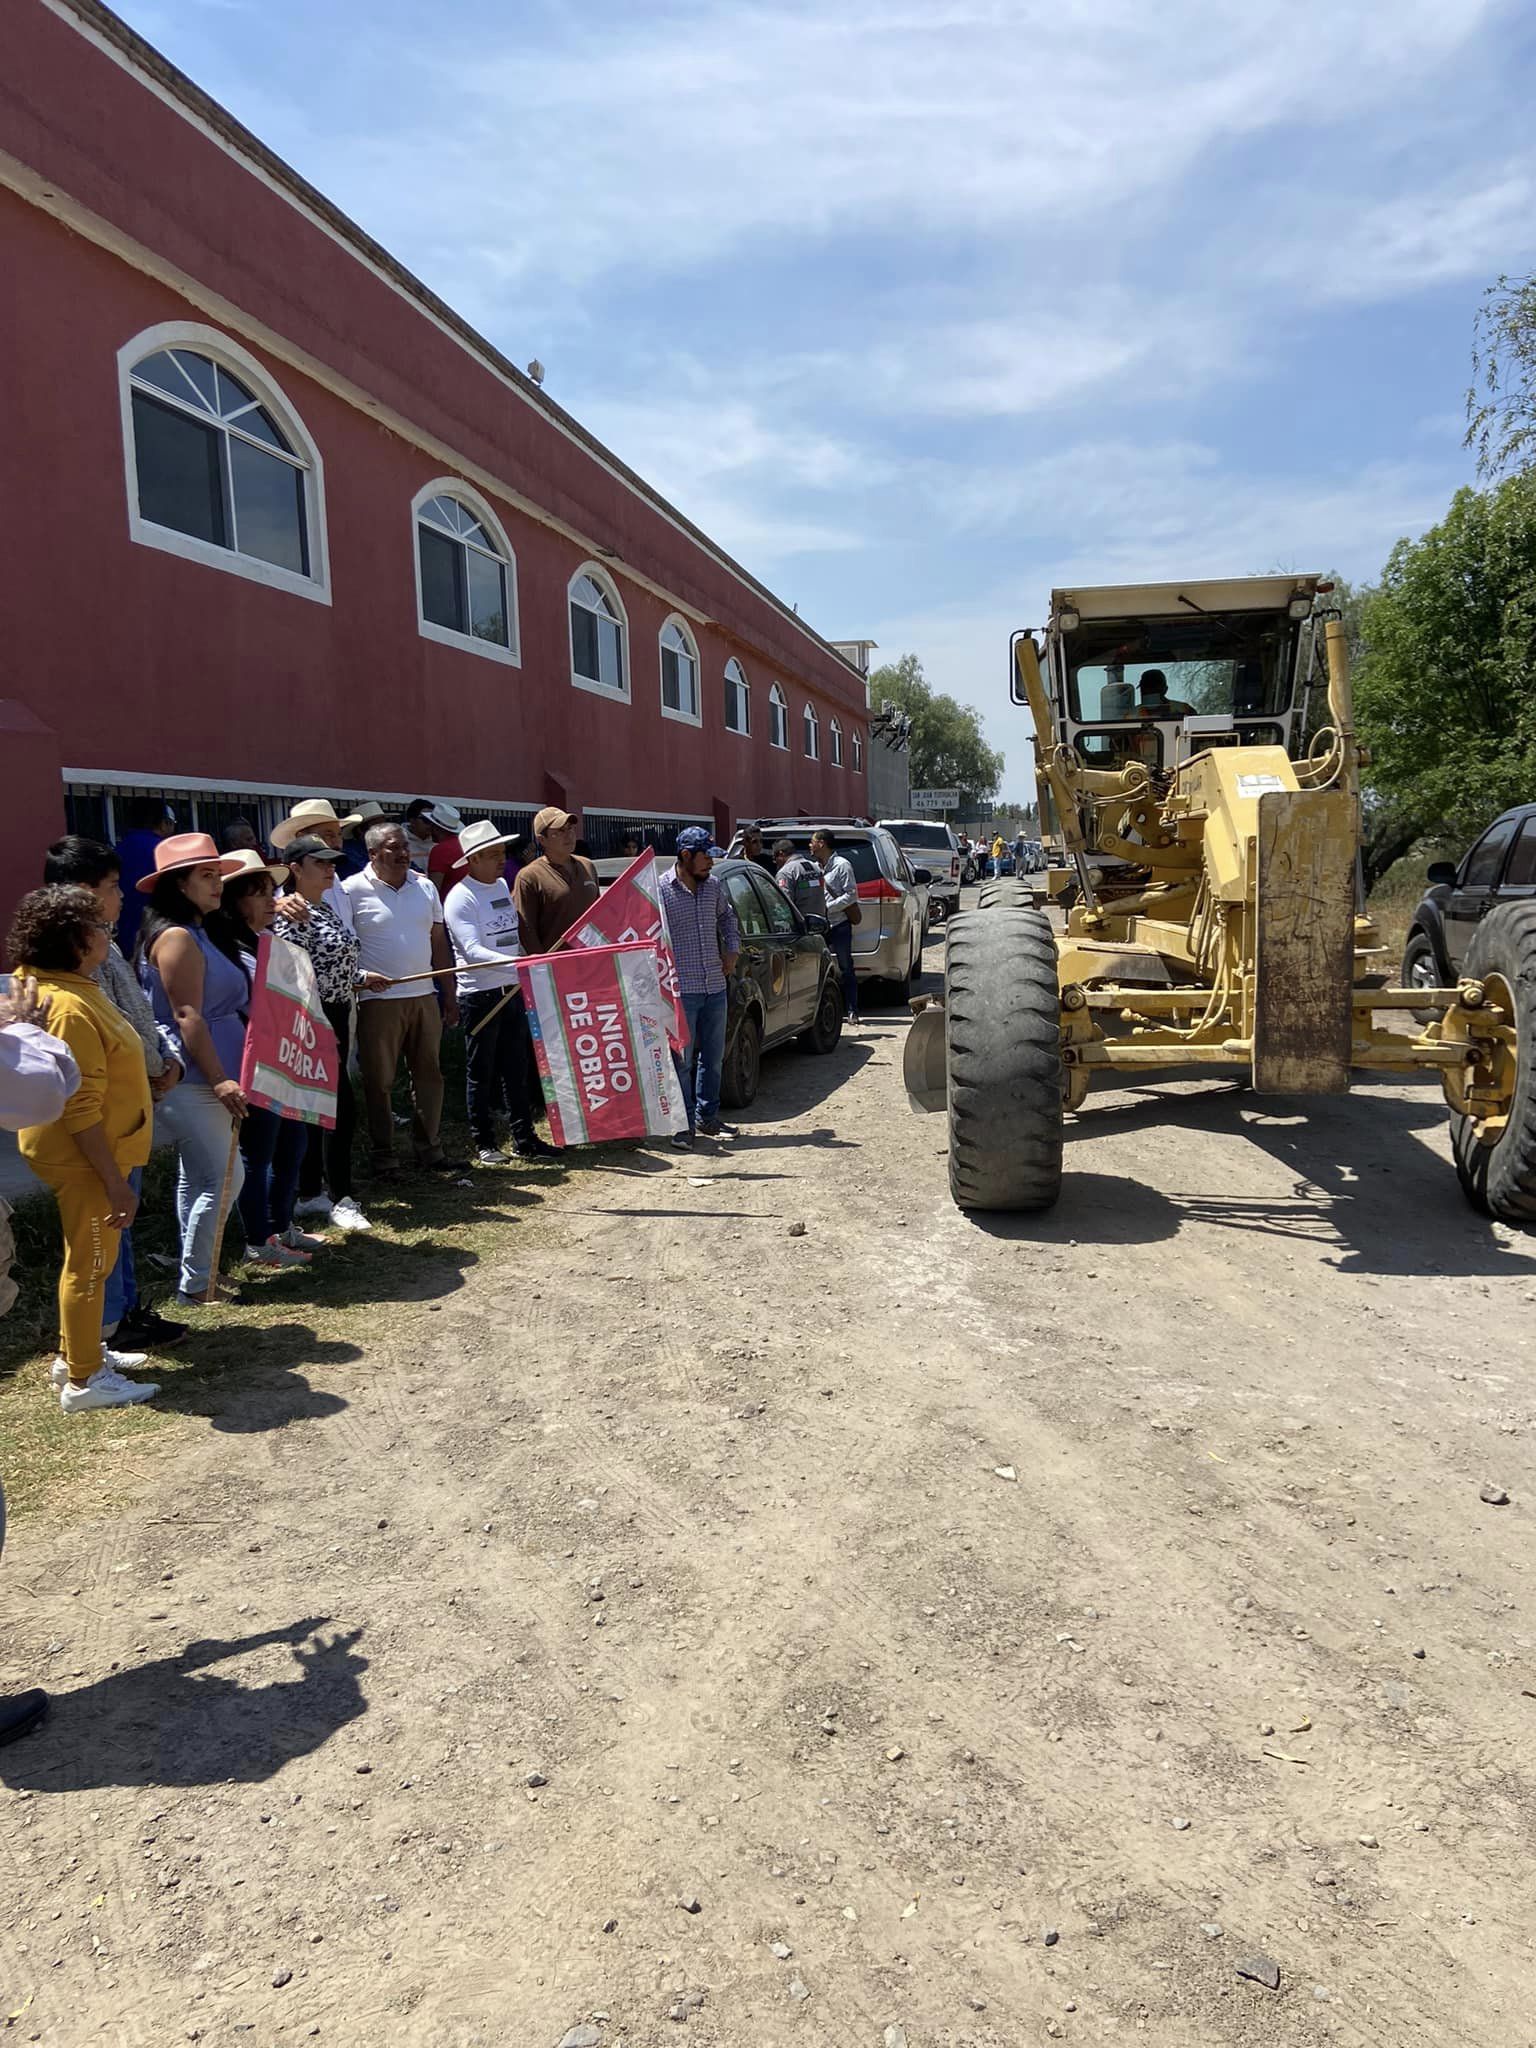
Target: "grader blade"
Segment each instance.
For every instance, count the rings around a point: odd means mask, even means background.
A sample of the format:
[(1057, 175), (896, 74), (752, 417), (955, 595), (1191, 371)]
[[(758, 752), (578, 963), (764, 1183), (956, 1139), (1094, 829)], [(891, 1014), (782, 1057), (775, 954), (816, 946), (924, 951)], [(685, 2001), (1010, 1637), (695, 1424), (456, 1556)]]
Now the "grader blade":
[(1256, 1091), (1277, 1094), (1340, 1094), (1348, 1092), (1352, 1051), (1352, 995), (1358, 802), (1349, 788), (1267, 791), (1258, 802), (1255, 977), (1252, 1083)]
[(944, 1007), (932, 1002), (914, 1015), (903, 1047), (903, 1078), (910, 1106), (918, 1113), (942, 1113), (947, 1107), (947, 1064)]

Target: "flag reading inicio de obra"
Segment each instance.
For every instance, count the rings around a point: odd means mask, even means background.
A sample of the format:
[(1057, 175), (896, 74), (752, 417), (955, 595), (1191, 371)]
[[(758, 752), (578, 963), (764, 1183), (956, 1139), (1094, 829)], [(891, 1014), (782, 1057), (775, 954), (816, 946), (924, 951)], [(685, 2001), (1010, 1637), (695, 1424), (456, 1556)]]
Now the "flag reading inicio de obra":
[(681, 1089), (667, 1036), (671, 1007), (661, 988), (656, 947), (649, 942), (587, 947), (520, 959), (517, 964), (548, 1110), (551, 1139), (562, 1147), (619, 1139), (667, 1136), (687, 1129)]
[(253, 1104), (284, 1117), (334, 1128), (339, 1064), (336, 1035), (325, 1017), (311, 960), (297, 945), (275, 943), (268, 932), (259, 941), (240, 1079), (241, 1088)]
[(688, 1045), (688, 1031), (679, 992), (676, 966), (659, 886), (659, 870), (654, 850), (641, 852), (603, 892), (580, 925), (567, 932), (561, 948), (586, 948), (644, 942), (655, 949), (661, 989), (671, 1011), (668, 1030), (671, 1045), (681, 1053)]

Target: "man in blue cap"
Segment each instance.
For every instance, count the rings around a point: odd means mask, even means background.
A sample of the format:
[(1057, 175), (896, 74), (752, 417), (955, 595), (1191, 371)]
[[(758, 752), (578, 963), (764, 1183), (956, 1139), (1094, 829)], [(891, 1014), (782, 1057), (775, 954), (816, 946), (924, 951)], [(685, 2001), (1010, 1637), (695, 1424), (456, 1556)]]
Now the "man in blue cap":
[(723, 853), (706, 828), (694, 826), (678, 834), (676, 865), (661, 877), (662, 902), (677, 969), (679, 990), (690, 1039), (686, 1050), (676, 1057), (691, 1129), (673, 1139), (679, 1149), (692, 1149), (696, 1132), (714, 1139), (729, 1134), (719, 1117), (719, 1098), (727, 1022), (727, 981), (740, 952), (740, 935), (736, 916), (711, 866)]

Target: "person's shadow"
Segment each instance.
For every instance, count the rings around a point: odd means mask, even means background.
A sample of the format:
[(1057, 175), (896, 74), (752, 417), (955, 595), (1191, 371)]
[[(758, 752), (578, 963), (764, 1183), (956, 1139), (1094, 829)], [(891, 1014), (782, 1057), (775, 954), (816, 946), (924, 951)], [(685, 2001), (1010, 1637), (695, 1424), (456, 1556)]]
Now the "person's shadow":
[[(362, 1629), (324, 1639), (317, 1633), (330, 1617), (314, 1617), (235, 1640), (204, 1639), (188, 1644), (182, 1651), (52, 1697), (50, 1715), (35, 1734), (0, 1752), (0, 1784), (42, 1793), (87, 1790), (116, 1786), (183, 1786), (267, 1780), (293, 1758), (310, 1753), (368, 1708), (359, 1681), (368, 1661), (353, 1650)], [(208, 1666), (283, 1642), (292, 1646), (298, 1679), (250, 1686), (228, 1676), (197, 1676)]]

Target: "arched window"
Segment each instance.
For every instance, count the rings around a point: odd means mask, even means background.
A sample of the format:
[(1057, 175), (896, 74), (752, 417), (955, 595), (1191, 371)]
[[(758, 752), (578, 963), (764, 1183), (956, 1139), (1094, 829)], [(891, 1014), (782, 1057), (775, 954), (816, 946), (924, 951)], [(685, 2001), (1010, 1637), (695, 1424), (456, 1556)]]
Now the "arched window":
[(814, 760), (819, 759), (820, 745), (819, 720), (813, 704), (806, 702), (803, 711), (803, 726), (804, 750), (807, 758)]
[(855, 773), (862, 773), (864, 764), (864, 744), (862, 734), (856, 728), (851, 734), (852, 756), (852, 768)]
[(329, 599), (320, 457), (296, 413), (256, 359), (212, 328), (178, 323), (148, 329), (123, 347), (118, 356), (130, 496), (130, 534), (141, 543), (328, 603)]
[(519, 651), (515, 560), (505, 534), (487, 502), (461, 481), (444, 477), (424, 487), (413, 500), (419, 631), (425, 638), (516, 665)]
[(750, 733), (749, 687), (746, 675), (740, 663), (733, 658), (727, 661), (724, 672), (724, 716), (726, 729), (744, 736)]
[(778, 683), (773, 683), (769, 695), (769, 745), (780, 750), (788, 750), (788, 724), (787, 701), (784, 691)]
[(627, 647), (627, 619), (615, 585), (603, 570), (590, 562), (577, 572), (569, 585), (569, 620), (573, 685), (602, 694), (627, 698), (630, 694)]
[(843, 734), (840, 722), (834, 715), (829, 722), (830, 759), (832, 766), (840, 768), (844, 765), (843, 750)]
[(660, 637), (661, 702), (662, 716), (697, 725), (701, 723), (698, 651), (690, 631), (680, 618), (672, 617), (663, 627)]

